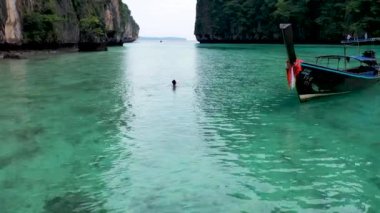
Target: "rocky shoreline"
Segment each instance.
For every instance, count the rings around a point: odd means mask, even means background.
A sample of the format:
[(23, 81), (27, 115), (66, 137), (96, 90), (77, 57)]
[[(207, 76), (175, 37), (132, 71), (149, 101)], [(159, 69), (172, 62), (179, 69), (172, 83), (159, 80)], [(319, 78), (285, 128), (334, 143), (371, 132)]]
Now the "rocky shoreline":
[(75, 53), (79, 51), (79, 49), (75, 47), (70, 47), (72, 48), (64, 48), (54, 49), (47, 50), (49, 49), (43, 50), (10, 50), (4, 51), (0, 50), (0, 60), (3, 59), (5, 60), (8, 59), (12, 60), (17, 59), (28, 59), (36, 57), (44, 56), (48, 56), (55, 55), (71, 53)]

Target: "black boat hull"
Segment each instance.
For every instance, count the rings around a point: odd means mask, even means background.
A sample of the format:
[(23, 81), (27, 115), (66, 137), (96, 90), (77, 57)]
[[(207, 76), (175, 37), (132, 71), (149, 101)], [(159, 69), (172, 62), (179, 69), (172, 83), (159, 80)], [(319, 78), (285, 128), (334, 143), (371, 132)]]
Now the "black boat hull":
[(310, 99), (320, 97), (341, 94), (348, 93), (352, 91), (363, 89), (379, 82), (380, 78), (377, 72), (364, 74), (357, 74), (328, 68), (312, 64), (302, 63), (302, 71), (297, 75), (296, 80), (296, 87), (299, 97), (300, 101), (306, 101)]

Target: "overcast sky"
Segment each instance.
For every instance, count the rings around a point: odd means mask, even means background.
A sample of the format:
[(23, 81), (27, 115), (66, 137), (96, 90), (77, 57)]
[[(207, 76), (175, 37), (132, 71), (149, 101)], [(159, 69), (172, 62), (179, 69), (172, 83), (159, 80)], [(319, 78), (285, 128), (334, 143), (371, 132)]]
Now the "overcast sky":
[(168, 36), (183, 37), (191, 40), (195, 40), (194, 33), (196, 0), (123, 0), (123, 2), (127, 3), (131, 11), (134, 18), (140, 26), (140, 36), (152, 36), (157, 37)]

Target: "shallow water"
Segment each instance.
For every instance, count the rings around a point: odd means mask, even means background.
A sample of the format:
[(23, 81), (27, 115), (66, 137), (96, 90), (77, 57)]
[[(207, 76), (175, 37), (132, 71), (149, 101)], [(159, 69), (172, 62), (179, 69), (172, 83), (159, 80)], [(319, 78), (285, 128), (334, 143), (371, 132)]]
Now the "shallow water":
[[(203, 45), (187, 42), (169, 43), (138, 42), (118, 48), (111, 48), (109, 52), (67, 54), (16, 61), (0, 60), (0, 213), (48, 212), (293, 212), (380, 212), (380, 132), (380, 85), (351, 94), (321, 99), (300, 105), (295, 93), (288, 90), (284, 70), (285, 58), (283, 45)], [(343, 52), (339, 46), (297, 46), (299, 57), (310, 60), (320, 54), (337, 54)], [(173, 79), (177, 80), (178, 86), (174, 91), (170, 85)]]

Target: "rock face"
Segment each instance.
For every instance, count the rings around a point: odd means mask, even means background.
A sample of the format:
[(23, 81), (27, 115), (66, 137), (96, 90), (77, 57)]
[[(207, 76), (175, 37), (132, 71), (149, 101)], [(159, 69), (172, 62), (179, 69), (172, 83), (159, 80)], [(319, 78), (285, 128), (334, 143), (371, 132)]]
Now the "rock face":
[(131, 42), (137, 39), (139, 31), (139, 27), (134, 20), (128, 7), (120, 0), (14, 0), (0, 0), (0, 50), (15, 49), (40, 49), (79, 46), (80, 50), (105, 50), (107, 45), (121, 45), (126, 42)]
[(19, 13), (17, 9), (16, 0), (6, 0), (5, 5), (6, 3), (7, 14), (7, 18), (4, 29), (5, 35), (5, 41), (8, 43), (12, 43), (19, 44), (22, 37), (21, 27), (21, 23)]

